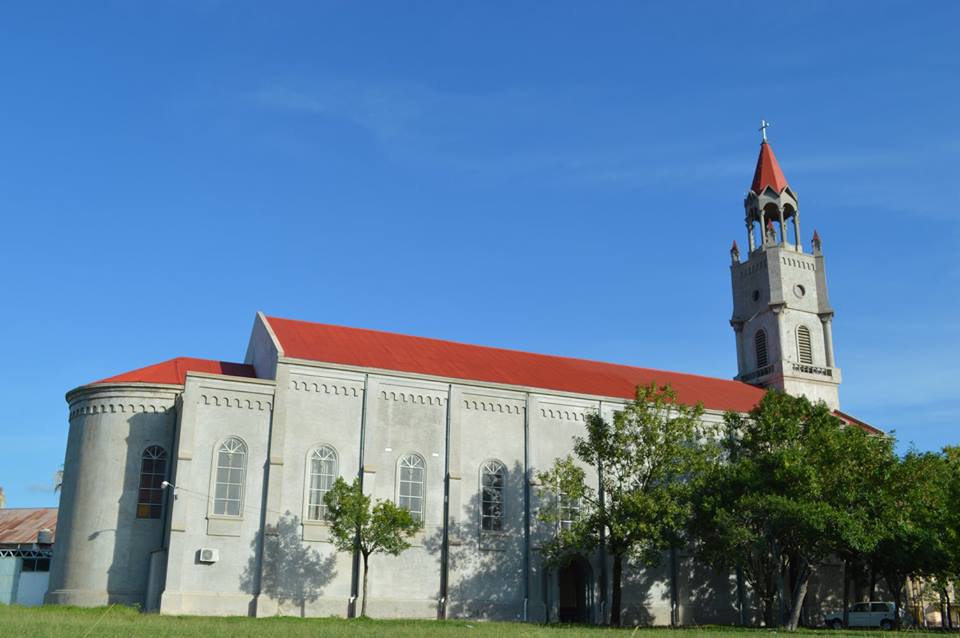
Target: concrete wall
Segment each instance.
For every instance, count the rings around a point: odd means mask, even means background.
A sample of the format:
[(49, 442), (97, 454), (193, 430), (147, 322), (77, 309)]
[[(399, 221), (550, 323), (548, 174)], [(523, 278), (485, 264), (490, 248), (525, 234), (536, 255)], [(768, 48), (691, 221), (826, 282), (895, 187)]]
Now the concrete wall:
[[(773, 246), (753, 253), (746, 262), (733, 264), (731, 268), (733, 299), (733, 322), (743, 324), (739, 375), (751, 382), (782, 389), (792, 394), (806, 396), (813, 401), (823, 401), (833, 408), (839, 408), (838, 386), (841, 381), (841, 370), (834, 365), (828, 369), (825, 332), (820, 316), (832, 315), (826, 287), (823, 256), (805, 254), (790, 247)], [(768, 372), (760, 377), (750, 374), (758, 370), (755, 337), (760, 330), (766, 332)], [(800, 326), (805, 326), (810, 332), (812, 364), (800, 364), (797, 333)]]
[(163, 524), (162, 519), (138, 519), (136, 515), (141, 455), (146, 446), (159, 445), (172, 455), (174, 433), (176, 388), (138, 384), (110, 385), (85, 387), (68, 395), (70, 407), (70, 422), (58, 519), (57, 546), (52, 562), (47, 602), (77, 605), (101, 605), (115, 602), (142, 605), (145, 599), (151, 552), (162, 544)]
[(20, 559), (16, 557), (0, 557), (0, 604), (12, 604), (16, 602), (16, 596), (19, 585), (20, 567)]
[[(368, 612), (375, 617), (456, 617), (513, 620), (557, 621), (563, 594), (557, 568), (546, 568), (537, 548), (556, 531), (538, 520), (539, 508), (553, 506), (549, 488), (541, 501), (535, 475), (572, 451), (573, 438), (584, 434), (587, 416), (598, 409), (609, 420), (622, 402), (512, 388), (456, 383), (280, 359), (276, 365), (260, 362), (275, 374), (275, 381), (189, 373), (184, 387), (90, 387), (73, 394), (64, 487), (49, 601), (85, 605), (119, 602), (141, 604), (168, 614), (340, 616), (356, 613), (350, 602), (360, 583), (352, 553), (336, 551), (324, 522), (307, 520), (308, 454), (322, 444), (337, 450), (338, 474), (348, 480), (362, 476), (365, 491), (377, 499), (397, 500), (399, 458), (416, 453), (426, 461), (424, 526), (401, 556), (373, 556), (370, 566)], [(682, 551), (651, 569), (629, 563), (624, 567), (623, 622), (665, 625), (674, 607), (682, 624), (733, 623), (738, 620), (736, 584), (732, 574), (714, 574)], [(148, 444), (162, 444), (171, 454), (170, 481), (177, 487), (162, 522), (135, 519), (139, 455)], [(231, 435), (248, 446), (242, 512), (238, 517), (217, 516), (212, 511), (216, 450)], [(491, 459), (503, 463), (507, 470), (503, 532), (482, 531), (480, 521), (480, 468)], [(609, 609), (612, 560), (593, 552), (578, 563), (587, 589), (586, 621), (599, 623)], [(820, 605), (833, 597), (827, 575), (811, 589), (811, 605)], [(449, 499), (447, 572), (443, 571), (445, 495)], [(200, 562), (198, 552), (204, 548), (220, 550), (218, 562)], [(707, 413), (705, 420), (720, 422), (720, 413)]]
[(37, 606), (43, 604), (45, 595), (48, 590), (50, 572), (21, 572), (17, 589), (16, 604), (23, 606)]
[[(307, 509), (308, 457), (312, 450), (322, 445), (331, 447), (337, 452), (338, 474), (349, 482), (359, 475), (361, 426), (364, 398), (364, 374), (282, 364), (278, 367), (276, 401), (273, 419), (270, 478), (267, 519), (278, 531), (275, 544), (268, 547), (264, 566), (265, 579), (257, 605), (257, 615), (285, 614), (319, 616), (348, 614), (351, 594), (353, 555), (335, 551), (326, 522), (309, 520)], [(295, 573), (283, 569), (292, 559), (300, 566)]]
[[(183, 393), (176, 452), (175, 497), (171, 511), (165, 588), (160, 601), (160, 612), (174, 614), (245, 615), (253, 613), (255, 599), (260, 587), (260, 555), (264, 492), (274, 388), (273, 382), (189, 373)], [(218, 447), (229, 437), (238, 437), (246, 444), (247, 454), (241, 516), (217, 516), (213, 511), (214, 472)], [(219, 561), (212, 563), (200, 562), (199, 551), (204, 548), (219, 550)]]

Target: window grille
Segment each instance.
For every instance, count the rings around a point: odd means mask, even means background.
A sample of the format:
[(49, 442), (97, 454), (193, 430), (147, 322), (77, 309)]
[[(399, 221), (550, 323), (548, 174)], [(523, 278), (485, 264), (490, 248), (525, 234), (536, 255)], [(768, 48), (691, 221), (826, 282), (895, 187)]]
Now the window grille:
[(797, 330), (798, 354), (799, 362), (803, 364), (813, 364), (810, 330), (805, 326), (799, 326)]
[(569, 498), (561, 491), (558, 498), (559, 515), (558, 517), (560, 530), (568, 530), (572, 528), (573, 524), (579, 520), (581, 513), (581, 503), (580, 499)]
[(213, 514), (218, 515), (237, 517), (241, 516), (247, 451), (246, 445), (239, 439), (234, 436), (224, 441), (218, 450)]
[(166, 451), (161, 446), (148, 446), (141, 455), (141, 464), (138, 493), (137, 518), (150, 519), (157, 519), (161, 518), (163, 500), (162, 482), (166, 479)]
[(415, 521), (422, 523), (424, 512), (423, 504), (424, 498), (424, 487), (425, 465), (423, 458), (414, 453), (401, 457), (399, 466), (398, 505), (409, 511)]
[(755, 337), (755, 348), (756, 352), (757, 368), (762, 368), (768, 366), (767, 341), (765, 331), (761, 329), (756, 332)]
[(502, 531), (504, 526), (504, 489), (506, 474), (506, 467), (500, 461), (490, 461), (482, 465), (481, 472), (481, 530), (486, 531)]
[(310, 454), (308, 508), (307, 516), (308, 520), (317, 521), (327, 520), (327, 507), (324, 501), (324, 496), (330, 491), (336, 478), (338, 470), (338, 460), (336, 452), (330, 446), (322, 446), (313, 450)]

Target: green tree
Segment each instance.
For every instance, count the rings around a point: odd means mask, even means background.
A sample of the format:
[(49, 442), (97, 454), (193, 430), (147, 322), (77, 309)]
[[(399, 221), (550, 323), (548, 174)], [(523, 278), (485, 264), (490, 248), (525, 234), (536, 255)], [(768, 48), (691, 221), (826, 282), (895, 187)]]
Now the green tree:
[(339, 550), (349, 552), (358, 551), (362, 558), (363, 567), (361, 616), (366, 616), (369, 557), (377, 552), (396, 556), (411, 546), (408, 540), (421, 526), (408, 511), (387, 500), (377, 500), (374, 504), (371, 497), (363, 493), (359, 478), (349, 484), (339, 477), (324, 497), (334, 543)]
[(953, 559), (956, 542), (951, 530), (950, 509), (956, 506), (950, 502), (953, 468), (945, 455), (931, 452), (921, 453), (911, 450), (899, 461), (886, 486), (877, 496), (884, 500), (885, 510), (883, 533), (870, 556), (870, 562), (877, 573), (881, 574), (894, 598), (897, 613), (895, 621), (899, 624), (903, 597), (908, 579), (914, 577), (929, 579), (934, 582), (948, 580), (955, 566)]
[[(574, 554), (603, 547), (613, 560), (610, 624), (620, 625), (621, 616), (622, 576), (624, 560), (633, 559), (647, 565), (657, 564), (664, 550), (679, 545), (691, 510), (691, 499), (696, 490), (692, 479), (700, 475), (718, 449), (711, 428), (702, 423), (703, 406), (689, 407), (678, 402), (676, 393), (669, 387), (652, 385), (637, 388), (636, 397), (608, 422), (596, 413), (587, 418), (585, 437), (574, 438), (574, 456), (556, 460), (549, 470), (539, 473), (540, 520), (556, 526), (557, 532), (541, 549), (550, 564), (560, 564)], [(584, 467), (590, 468), (597, 478), (596, 487), (589, 485)], [(577, 509), (580, 516), (571, 515)]]
[(695, 518), (701, 555), (714, 565), (740, 567), (761, 599), (768, 624), (772, 619), (773, 591), (779, 590), (789, 612), (781, 623), (790, 631), (797, 627), (810, 579), (819, 564), (831, 555), (872, 552), (881, 534), (881, 525), (876, 516), (877, 478), (893, 460), (891, 441), (842, 424), (823, 403), (812, 404), (805, 398), (770, 390), (749, 414), (726, 413), (726, 461), (715, 466), (704, 486)]

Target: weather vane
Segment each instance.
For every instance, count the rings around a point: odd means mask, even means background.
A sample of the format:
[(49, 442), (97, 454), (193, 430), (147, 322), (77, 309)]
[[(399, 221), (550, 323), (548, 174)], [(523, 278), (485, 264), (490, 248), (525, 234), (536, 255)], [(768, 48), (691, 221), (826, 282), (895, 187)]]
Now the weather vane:
[(761, 121), (761, 126), (759, 130), (762, 135), (762, 141), (765, 142), (767, 141), (767, 137), (766, 130), (770, 125), (770, 123), (763, 119)]

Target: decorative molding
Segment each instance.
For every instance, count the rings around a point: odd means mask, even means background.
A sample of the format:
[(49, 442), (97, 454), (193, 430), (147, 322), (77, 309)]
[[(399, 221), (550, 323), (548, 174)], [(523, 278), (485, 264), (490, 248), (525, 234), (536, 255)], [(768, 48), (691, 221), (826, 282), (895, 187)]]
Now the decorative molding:
[(294, 390), (346, 397), (360, 397), (362, 392), (362, 387), (337, 383), (330, 380), (320, 381), (299, 381), (295, 379), (291, 381), (291, 388)]
[(165, 413), (174, 406), (159, 404), (154, 402), (148, 403), (142, 403), (138, 402), (134, 403), (122, 403), (118, 401), (99, 401), (82, 404), (72, 409), (69, 414), (69, 418), (95, 414), (109, 414), (118, 413), (123, 414), (146, 413)]
[(474, 410), (486, 412), (513, 414), (519, 415), (524, 413), (525, 408), (522, 404), (502, 401), (498, 400), (472, 399), (468, 398), (463, 400), (463, 407), (468, 410)]
[(592, 411), (588, 409), (563, 407), (558, 406), (556, 407), (540, 407), (540, 413), (541, 417), (555, 420), (581, 422), (585, 422), (587, 417)]
[(413, 392), (409, 391), (381, 390), (379, 394), (381, 399), (389, 401), (436, 406), (443, 406), (446, 402), (446, 397), (436, 394), (430, 394), (419, 390)]
[(219, 407), (228, 407), (262, 411), (272, 409), (272, 402), (261, 399), (249, 399), (225, 395), (202, 394), (197, 404)]
[(781, 259), (783, 264), (805, 270), (816, 271), (816, 265), (815, 263), (793, 257), (782, 256)]

